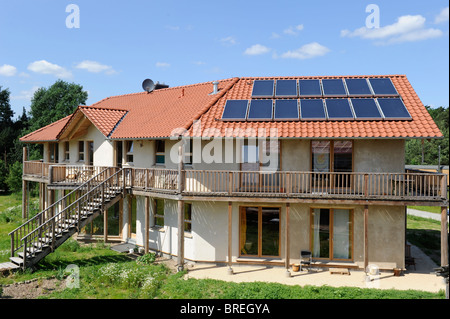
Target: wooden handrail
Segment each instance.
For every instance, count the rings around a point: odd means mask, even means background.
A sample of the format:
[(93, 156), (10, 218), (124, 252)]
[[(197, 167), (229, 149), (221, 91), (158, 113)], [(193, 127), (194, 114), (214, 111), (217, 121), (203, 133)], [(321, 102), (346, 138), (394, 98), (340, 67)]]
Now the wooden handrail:
[[(104, 183), (118, 173), (116, 168), (106, 168), (100, 173), (94, 176), (62, 198), (51, 205), (38, 214), (31, 218), (8, 234), (11, 236), (11, 256), (13, 257), (16, 251), (20, 250), (23, 246), (25, 250), (25, 245), (29, 237), (37, 233), (39, 234), (34, 238), (39, 238), (43, 234), (50, 230), (50, 231), (54, 231), (48, 226), (51, 221), (59, 220), (62, 213), (66, 213), (72, 210), (76, 201), (70, 204), (69, 200), (71, 196), (80, 192), (84, 192), (84, 196), (91, 191), (95, 190), (100, 185)], [(64, 209), (58, 210), (60, 204)], [(24, 250), (24, 256), (26, 255)]]

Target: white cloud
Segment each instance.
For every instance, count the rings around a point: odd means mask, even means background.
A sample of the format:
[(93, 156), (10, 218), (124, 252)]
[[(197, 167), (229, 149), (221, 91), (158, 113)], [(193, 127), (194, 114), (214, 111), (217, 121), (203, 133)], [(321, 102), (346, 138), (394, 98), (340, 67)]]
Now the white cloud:
[(435, 17), (435, 23), (439, 23), (448, 22), (449, 20), (449, 7), (445, 7), (447, 8), (442, 9), (440, 13)]
[(412, 15), (406, 15), (398, 18), (396, 22), (390, 25), (378, 28), (372, 28), (362, 27), (353, 31), (343, 30), (341, 32), (341, 37), (359, 37), (364, 39), (377, 40), (377, 44), (389, 44), (394, 43), (418, 41), (441, 36), (443, 33), (441, 30), (432, 28), (428, 29), (425, 28), (425, 23), (426, 19), (420, 15), (410, 16)]
[(155, 66), (161, 68), (165, 68), (170, 67), (170, 64), (165, 62), (156, 62)]
[(302, 59), (308, 59), (324, 55), (330, 51), (328, 48), (316, 42), (312, 42), (304, 45), (301, 47), (293, 51), (288, 51), (282, 54), (281, 57), (284, 58), (292, 58), (304, 60)]
[(19, 95), (13, 95), (11, 96), (11, 100), (24, 100), (31, 101), (32, 97), (33, 99), (34, 94), (39, 88), (39, 86), (34, 86), (29, 90), (24, 90), (20, 91)]
[(0, 67), (0, 75), (3, 76), (14, 76), (16, 74), (17, 70), (17, 68), (11, 65), (5, 64), (1, 66)]
[(227, 36), (229, 37), (221, 38), (220, 41), (223, 45), (229, 46), (232, 46), (236, 44), (237, 42), (235, 38), (236, 37), (231, 36)]
[(68, 78), (72, 77), (72, 73), (59, 65), (53, 64), (45, 60), (39, 60), (41, 61), (36, 61), (29, 64), (28, 66), (28, 70), (38, 73), (43, 74), (51, 74), (57, 77), (64, 78)]
[(291, 26), (283, 31), (283, 33), (291, 35), (297, 35), (299, 31), (303, 30), (304, 27), (303, 24), (302, 24), (295, 26)]
[(244, 54), (249, 55), (259, 55), (264, 54), (270, 51), (270, 48), (267, 47), (259, 44), (256, 44), (250, 47), (245, 50)]
[(105, 65), (95, 61), (85, 60), (76, 65), (76, 68), (85, 70), (92, 73), (97, 73), (104, 72), (107, 74), (113, 74), (117, 72), (110, 66), (106, 65)]

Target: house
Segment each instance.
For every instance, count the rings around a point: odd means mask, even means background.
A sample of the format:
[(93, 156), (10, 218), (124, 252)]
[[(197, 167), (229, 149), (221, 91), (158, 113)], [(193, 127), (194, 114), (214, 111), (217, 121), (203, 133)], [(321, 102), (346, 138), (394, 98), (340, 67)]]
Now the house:
[[(228, 263), (231, 271), (234, 263), (255, 263), (290, 266), (299, 261), (301, 250), (311, 251), (315, 266), (366, 269), (369, 264), (375, 264), (381, 269), (405, 269), (406, 205), (440, 206), (444, 215), (448, 204), (446, 175), (425, 172), (405, 173), (405, 139), (427, 139), (443, 137), (405, 75), (378, 75), (374, 76), (256, 77), (233, 78), (177, 87), (163, 87), (136, 93), (109, 97), (89, 106), (79, 106), (73, 114), (21, 138), (23, 143), (40, 143), (44, 145), (43, 161), (29, 161), (24, 147), (23, 199), (26, 216), (27, 183), (39, 182), (41, 212), (12, 233), (12, 260), (24, 266), (35, 263), (76, 232), (89, 236), (100, 235), (107, 240), (116, 239), (175, 257), (181, 269), (186, 260), (196, 262)], [(442, 261), (446, 264), (448, 259), (447, 224), (442, 225)]]

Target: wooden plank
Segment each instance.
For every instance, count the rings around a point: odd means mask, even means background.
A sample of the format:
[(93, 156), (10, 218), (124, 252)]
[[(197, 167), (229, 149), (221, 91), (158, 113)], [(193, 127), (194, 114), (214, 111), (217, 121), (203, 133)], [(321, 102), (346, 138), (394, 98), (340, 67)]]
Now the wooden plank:
[(350, 275), (349, 269), (347, 268), (330, 268), (329, 270), (330, 274), (337, 274), (346, 275)]

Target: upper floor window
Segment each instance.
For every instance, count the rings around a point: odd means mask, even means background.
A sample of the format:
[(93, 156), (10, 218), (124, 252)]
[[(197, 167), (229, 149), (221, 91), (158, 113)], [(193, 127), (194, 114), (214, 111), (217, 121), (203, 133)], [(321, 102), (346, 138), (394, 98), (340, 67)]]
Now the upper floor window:
[(353, 172), (353, 145), (352, 141), (312, 141), (311, 146), (312, 172)]
[(58, 143), (49, 143), (49, 162), (54, 163), (58, 163), (59, 159), (58, 161), (59, 155), (58, 157), (59, 150)]
[(132, 163), (134, 161), (134, 157), (133, 153), (134, 149), (134, 142), (132, 141), (126, 141), (126, 160), (127, 162)]
[(65, 143), (64, 141), (64, 159), (65, 161), (69, 161), (70, 159), (70, 144), (67, 140)]
[(165, 164), (165, 141), (163, 140), (156, 140), (155, 143), (155, 150), (156, 154), (155, 163), (158, 164)]
[(84, 141), (79, 141), (78, 144), (78, 161), (84, 161), (85, 159), (85, 152)]
[(187, 165), (192, 165), (193, 161), (193, 141), (194, 140), (190, 139), (185, 142), (184, 158), (184, 163)]

